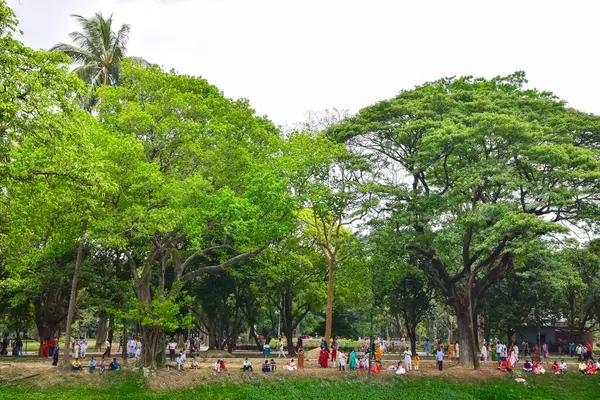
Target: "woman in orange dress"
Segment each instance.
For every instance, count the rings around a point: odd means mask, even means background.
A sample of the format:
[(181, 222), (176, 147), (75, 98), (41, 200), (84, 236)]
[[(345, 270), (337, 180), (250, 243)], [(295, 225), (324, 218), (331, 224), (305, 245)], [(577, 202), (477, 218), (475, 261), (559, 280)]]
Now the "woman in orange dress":
[(298, 369), (303, 369), (304, 367), (304, 353), (301, 347), (300, 348), (298, 352), (298, 365), (297, 363)]
[(450, 360), (456, 359), (455, 358), (456, 356), (455, 345), (454, 343), (450, 343), (448, 347), (448, 356)]

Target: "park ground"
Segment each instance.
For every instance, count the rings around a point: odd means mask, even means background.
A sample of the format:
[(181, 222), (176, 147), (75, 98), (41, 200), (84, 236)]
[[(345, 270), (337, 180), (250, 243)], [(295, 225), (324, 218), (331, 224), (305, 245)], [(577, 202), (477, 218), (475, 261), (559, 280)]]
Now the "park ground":
[[(487, 363), (479, 371), (465, 370), (453, 363), (448, 363), (444, 371), (437, 371), (433, 361), (424, 361), (420, 372), (413, 371), (401, 377), (387, 371), (369, 376), (363, 372), (355, 371), (342, 373), (333, 368), (323, 369), (316, 367), (316, 360), (309, 360), (305, 369), (291, 372), (280, 369), (274, 373), (264, 374), (260, 371), (261, 358), (252, 359), (255, 373), (240, 371), (241, 359), (227, 359), (228, 371), (215, 375), (211, 370), (214, 359), (202, 359), (199, 369), (179, 372), (171, 368), (163, 368), (146, 378), (129, 364), (119, 373), (107, 372), (103, 375), (60, 371), (50, 365), (47, 360), (13, 360), (3, 358), (0, 362), (0, 381), (13, 377), (38, 374), (30, 378), (11, 383), (0, 383), (0, 399), (65, 399), (262, 399), (303, 399), (397, 399), (402, 398), (435, 400), (452, 399), (600, 399), (600, 376), (584, 376), (577, 373), (575, 364), (569, 364), (570, 372), (565, 376), (518, 374), (513, 375), (503, 374), (496, 370), (494, 363)], [(517, 376), (524, 378), (527, 383), (516, 383)]]

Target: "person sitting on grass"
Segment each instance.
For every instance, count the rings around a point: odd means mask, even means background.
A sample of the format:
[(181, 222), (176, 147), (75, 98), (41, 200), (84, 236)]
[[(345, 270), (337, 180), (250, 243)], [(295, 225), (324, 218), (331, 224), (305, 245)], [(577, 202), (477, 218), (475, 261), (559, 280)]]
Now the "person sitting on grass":
[(594, 375), (597, 373), (597, 369), (595, 365), (592, 361), (588, 361), (586, 372), (587, 375)]
[(587, 366), (585, 362), (581, 361), (580, 361), (578, 365), (578, 369), (580, 373), (585, 374), (586, 374), (586, 372)]
[(224, 362), (224, 360), (220, 360), (220, 364), (219, 371), (220, 372), (226, 371), (226, 366)]
[(90, 361), (88, 363), (89, 372), (90, 374), (94, 373), (95, 368), (96, 366), (96, 362), (93, 357), (92, 357)]
[(552, 370), (554, 375), (559, 375), (561, 374), (559, 365), (558, 364), (555, 360), (552, 366)]
[(190, 368), (192, 369), (196, 369), (198, 368), (198, 364), (195, 356), (193, 356), (191, 361)]
[(532, 373), (537, 374), (545, 374), (545, 369), (537, 363), (534, 363), (532, 367)]
[(562, 375), (566, 375), (567, 371), (567, 365), (564, 360), (561, 360), (560, 365), (559, 363), (559, 368), (560, 372)]
[(243, 363), (243, 365), (242, 369), (244, 372), (248, 370), (250, 370), (250, 372), (253, 372), (252, 365), (250, 361), (246, 358)]
[(115, 358), (113, 358), (113, 360), (109, 365), (109, 370), (119, 371), (120, 369), (118, 360)]
[(101, 376), (104, 373), (105, 369), (105, 360), (106, 359), (102, 358), (99, 366), (99, 372)]
[(283, 367), (285, 370), (292, 371), (296, 370), (297, 368), (293, 359), (287, 365)]
[(274, 359), (271, 359), (270, 365), (271, 371), (271, 372), (275, 372), (276, 370), (276, 363)]
[(217, 360), (214, 365), (213, 368), (214, 372), (216, 373), (220, 372), (220, 361), (222, 360)]
[(398, 375), (402, 375), (406, 374), (406, 370), (402, 364), (401, 360), (400, 362), (399, 360), (396, 370), (396, 374)]
[(264, 360), (266, 361), (262, 364), (262, 371), (263, 373), (267, 373), (270, 372), (270, 365), (268, 360)]
[(74, 358), (76, 359), (72, 362), (72, 370), (75, 371), (82, 371), (83, 367), (82, 367), (81, 363), (78, 358)]
[(507, 360), (509, 359), (506, 359), (502, 361), (499, 368), (501, 372), (507, 372), (512, 373), (512, 367), (510, 361)]
[(523, 367), (524, 372), (532, 372), (532, 364), (528, 361), (530, 360), (526, 360)]
[(379, 360), (375, 360), (373, 363), (372, 361), (371, 372), (376, 374), (380, 372), (381, 370), (381, 361)]

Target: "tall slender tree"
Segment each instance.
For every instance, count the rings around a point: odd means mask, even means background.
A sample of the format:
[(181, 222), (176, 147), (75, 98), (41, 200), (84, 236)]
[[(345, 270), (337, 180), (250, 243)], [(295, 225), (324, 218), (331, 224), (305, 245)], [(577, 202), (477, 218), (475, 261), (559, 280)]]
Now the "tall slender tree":
[(113, 19), (112, 15), (106, 18), (101, 13), (97, 13), (89, 19), (79, 15), (72, 15), (80, 25), (82, 31), (76, 31), (69, 34), (73, 44), (58, 43), (51, 50), (59, 51), (68, 55), (75, 63), (79, 64), (74, 70), (85, 82), (91, 85), (92, 90), (101, 85), (117, 85), (121, 78), (121, 70), (120, 61), (125, 57), (127, 44), (131, 27), (127, 24), (122, 24), (117, 32), (112, 31)]

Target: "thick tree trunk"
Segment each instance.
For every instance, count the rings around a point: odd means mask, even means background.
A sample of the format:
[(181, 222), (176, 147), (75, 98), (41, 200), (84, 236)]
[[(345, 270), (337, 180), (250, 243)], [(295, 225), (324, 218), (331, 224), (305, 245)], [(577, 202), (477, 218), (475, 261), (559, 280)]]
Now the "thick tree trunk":
[(95, 351), (99, 352), (106, 339), (106, 314), (103, 310), (99, 312), (99, 317), (98, 328), (95, 336), (96, 342), (95, 347)]
[(208, 350), (217, 350), (216, 329), (216, 322), (213, 318), (208, 321), (208, 327), (207, 325), (208, 333)]
[(455, 306), (457, 316), (459, 331), (459, 335), (460, 355), (459, 364), (466, 368), (475, 369), (479, 369), (479, 361), (477, 349), (477, 345), (475, 341), (474, 324), (472, 307), (468, 298), (463, 305), (462, 303)]
[(111, 353), (114, 349), (113, 343), (114, 335), (114, 315), (110, 315), (109, 319), (108, 330), (107, 340), (110, 344), (110, 348), (109, 346), (107, 353), (105, 348), (105, 350), (107, 357), (111, 357)]
[(335, 276), (334, 278), (335, 270), (335, 260), (330, 256), (327, 261), (329, 270), (328, 273), (328, 295), (326, 311), (325, 339), (328, 343), (332, 335), (332, 326), (333, 310), (334, 290)]
[(411, 351), (413, 355), (416, 355), (417, 353), (416, 338), (416, 325), (413, 330), (409, 332), (411, 347)]
[(87, 224), (85, 220), (82, 224), (82, 231), (80, 241), (78, 245), (75, 266), (72, 282), (66, 326), (65, 344), (63, 355), (63, 369), (71, 369), (70, 360), (70, 351), (68, 351), (70, 345), (72, 326), (74, 318), (77, 296), (77, 289), (80, 270), (84, 255), (84, 237)]
[(142, 326), (141, 329), (142, 336), (141, 337), (142, 347), (141, 362), (143, 367), (151, 368), (155, 368), (164, 364), (165, 360), (165, 336), (163, 331), (160, 327), (148, 326)]

